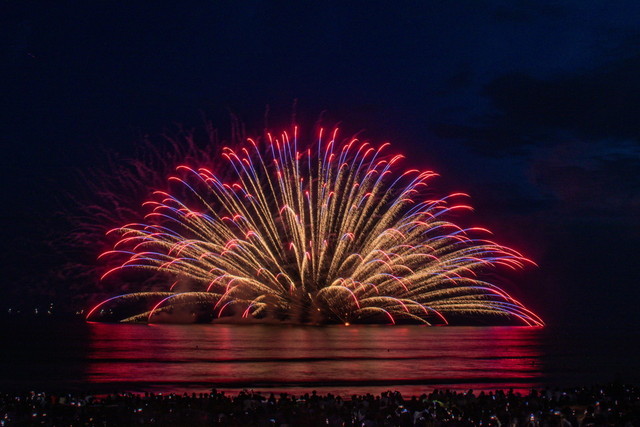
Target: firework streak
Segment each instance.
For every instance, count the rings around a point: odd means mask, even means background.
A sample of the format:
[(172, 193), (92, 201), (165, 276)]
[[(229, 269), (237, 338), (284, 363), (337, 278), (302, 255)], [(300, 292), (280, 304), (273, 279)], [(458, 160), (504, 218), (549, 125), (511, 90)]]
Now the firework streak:
[(154, 306), (123, 321), (152, 321), (157, 314), (192, 304), (205, 305), (214, 317), (274, 318), (305, 323), (378, 323), (415, 322), (446, 325), (450, 316), (490, 317), (502, 316), (530, 326), (543, 324), (540, 318), (495, 285), (479, 277), (498, 266), (517, 270), (532, 262), (514, 250), (472, 235), (489, 234), (485, 228), (462, 228), (446, 219), (452, 211), (472, 209), (454, 201), (467, 196), (459, 192), (436, 200), (428, 197), (427, 182), (437, 174), (429, 171), (408, 170), (398, 174), (395, 167), (402, 157), (385, 155), (386, 144), (377, 148), (355, 139), (341, 143), (336, 142), (337, 129), (325, 137), (321, 129), (317, 143), (299, 148), (296, 128), (292, 135), (268, 136), (262, 143), (251, 140), (237, 151), (226, 146), (222, 151), (231, 168), (224, 181), (205, 168), (177, 167), (175, 176), (169, 177), (171, 191), (156, 191), (145, 205), (149, 210), (143, 222), (129, 224), (108, 232), (119, 238), (113, 249), (101, 255), (117, 265), (102, 277), (119, 274), (128, 269), (151, 269), (190, 283), (190, 291), (142, 292), (117, 296), (103, 302), (89, 312), (88, 319), (108, 302), (152, 297)]

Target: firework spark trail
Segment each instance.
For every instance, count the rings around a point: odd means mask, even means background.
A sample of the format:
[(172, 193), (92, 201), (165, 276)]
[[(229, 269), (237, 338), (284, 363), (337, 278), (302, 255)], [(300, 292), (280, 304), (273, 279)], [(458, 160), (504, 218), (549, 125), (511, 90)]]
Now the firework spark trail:
[(386, 143), (378, 148), (354, 139), (341, 144), (336, 141), (337, 129), (327, 138), (321, 130), (316, 147), (299, 150), (297, 127), (291, 136), (284, 132), (279, 139), (268, 134), (265, 150), (253, 139), (237, 151), (225, 146), (223, 153), (233, 171), (235, 182), (224, 182), (208, 169), (180, 165), (168, 180), (175, 189), (171, 192), (156, 191), (145, 205), (150, 209), (143, 222), (129, 224), (109, 232), (120, 236), (113, 249), (102, 255), (118, 264), (102, 278), (128, 268), (151, 270), (189, 279), (196, 285), (190, 292), (154, 293), (162, 299), (150, 310), (125, 320), (139, 320), (180, 303), (207, 301), (217, 317), (237, 306), (246, 318), (272, 315), (305, 321), (321, 318), (325, 322), (408, 321), (445, 324), (449, 315), (506, 316), (530, 325), (542, 325), (542, 320), (498, 287), (478, 277), (487, 269), (500, 266), (515, 269), (534, 263), (512, 249), (471, 235), (488, 232), (479, 228), (463, 229), (445, 219), (452, 212), (471, 208), (453, 201), (466, 195), (459, 193), (438, 199), (425, 199), (429, 180), (438, 175), (430, 171), (409, 170), (399, 174), (394, 169), (403, 156), (385, 156)]

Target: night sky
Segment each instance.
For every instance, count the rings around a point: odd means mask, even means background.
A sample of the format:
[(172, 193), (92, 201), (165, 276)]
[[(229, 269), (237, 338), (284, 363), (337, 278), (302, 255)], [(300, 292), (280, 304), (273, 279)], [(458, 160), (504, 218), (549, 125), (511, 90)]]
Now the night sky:
[(263, 127), (265, 109), (269, 106), (269, 123), (275, 130), (289, 125), (295, 100), (296, 120), (310, 132), (320, 115), (328, 126), (340, 125), (345, 138), (356, 132), (376, 143), (391, 141), (395, 150), (409, 156), (408, 165), (434, 169), (442, 175), (434, 184), (440, 191), (467, 191), (476, 210), (471, 221), (494, 231), (496, 240), (523, 251), (540, 265), (509, 276), (511, 292), (552, 325), (635, 326), (640, 319), (640, 258), (640, 26), (640, 2), (552, 1), (448, 1), (406, 2), (383, 7), (374, 2), (229, 2), (202, 1), (166, 2), (53, 2), (7, 1), (2, 3), (0, 50), (2, 105), (1, 120), (3, 201), (1, 310), (19, 303), (67, 299), (69, 292), (60, 276), (61, 258), (51, 243), (64, 228), (62, 218), (69, 195), (81, 190), (77, 172), (103, 166), (105, 150), (132, 156), (143, 136), (157, 134), (179, 123), (198, 126), (204, 114), (225, 134), (232, 113), (258, 135)]

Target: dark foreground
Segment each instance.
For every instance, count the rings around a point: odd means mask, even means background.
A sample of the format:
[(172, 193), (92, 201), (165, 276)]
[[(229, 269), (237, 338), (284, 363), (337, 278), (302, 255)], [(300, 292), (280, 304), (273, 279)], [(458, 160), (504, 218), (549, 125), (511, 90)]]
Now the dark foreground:
[(232, 396), (215, 390), (207, 394), (180, 395), (147, 393), (143, 395), (127, 393), (101, 396), (74, 394), (57, 395), (44, 393), (12, 394), (0, 394), (0, 426), (16, 425), (77, 426), (121, 426), (150, 424), (168, 426), (438, 426), (627, 426), (640, 426), (640, 389), (634, 386), (616, 384), (575, 389), (531, 391), (528, 395), (500, 391), (476, 394), (472, 392), (436, 391), (416, 397), (406, 398), (397, 392), (386, 392), (379, 395), (353, 395), (348, 400), (331, 394), (319, 396), (315, 392), (298, 396), (287, 394), (266, 394), (246, 390)]

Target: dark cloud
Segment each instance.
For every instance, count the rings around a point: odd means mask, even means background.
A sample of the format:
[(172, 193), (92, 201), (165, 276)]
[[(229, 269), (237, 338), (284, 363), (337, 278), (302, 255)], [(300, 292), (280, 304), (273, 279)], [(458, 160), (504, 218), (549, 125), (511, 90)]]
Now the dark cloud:
[(487, 88), (487, 93), (495, 105), (502, 113), (501, 119), (513, 125), (542, 130), (567, 130), (575, 132), (577, 136), (591, 139), (600, 138), (632, 138), (637, 140), (640, 135), (640, 111), (636, 108), (640, 101), (640, 81), (637, 77), (640, 72), (640, 56), (587, 74), (571, 76), (549, 81), (538, 80), (524, 75), (508, 75), (493, 81)]
[(561, 144), (539, 156), (534, 162), (532, 167), (534, 178), (539, 186), (550, 191), (558, 202), (558, 208), (563, 217), (584, 220), (597, 219), (604, 222), (617, 221), (623, 218), (633, 219), (640, 215), (640, 172), (640, 149), (631, 143), (614, 143), (610, 142), (590, 143), (575, 141)]
[[(518, 159), (528, 165), (530, 183), (535, 190), (519, 194), (530, 203), (534, 204), (541, 200), (556, 201), (546, 206), (568, 223), (589, 218), (604, 221), (632, 217), (640, 212), (640, 197), (636, 191), (640, 186), (640, 113), (637, 107), (640, 103), (640, 56), (635, 56), (588, 71), (545, 80), (521, 73), (513, 73), (496, 78), (485, 87), (485, 93), (495, 109), (478, 119), (479, 125), (440, 123), (432, 128), (442, 138), (455, 139), (471, 147), (476, 153), (503, 159), (508, 162)], [(494, 194), (499, 201), (501, 196), (493, 190), (488, 195)]]
[(432, 128), (441, 137), (460, 139), (481, 151), (498, 154), (514, 150), (524, 145), (547, 145), (569, 135), (582, 140), (624, 139), (639, 142), (640, 138), (640, 90), (640, 56), (635, 56), (591, 71), (545, 80), (522, 73), (511, 73), (494, 79), (485, 87), (485, 94), (490, 100), (496, 111), (479, 118), (482, 125), (471, 126), (466, 124), (442, 123), (436, 125)]

